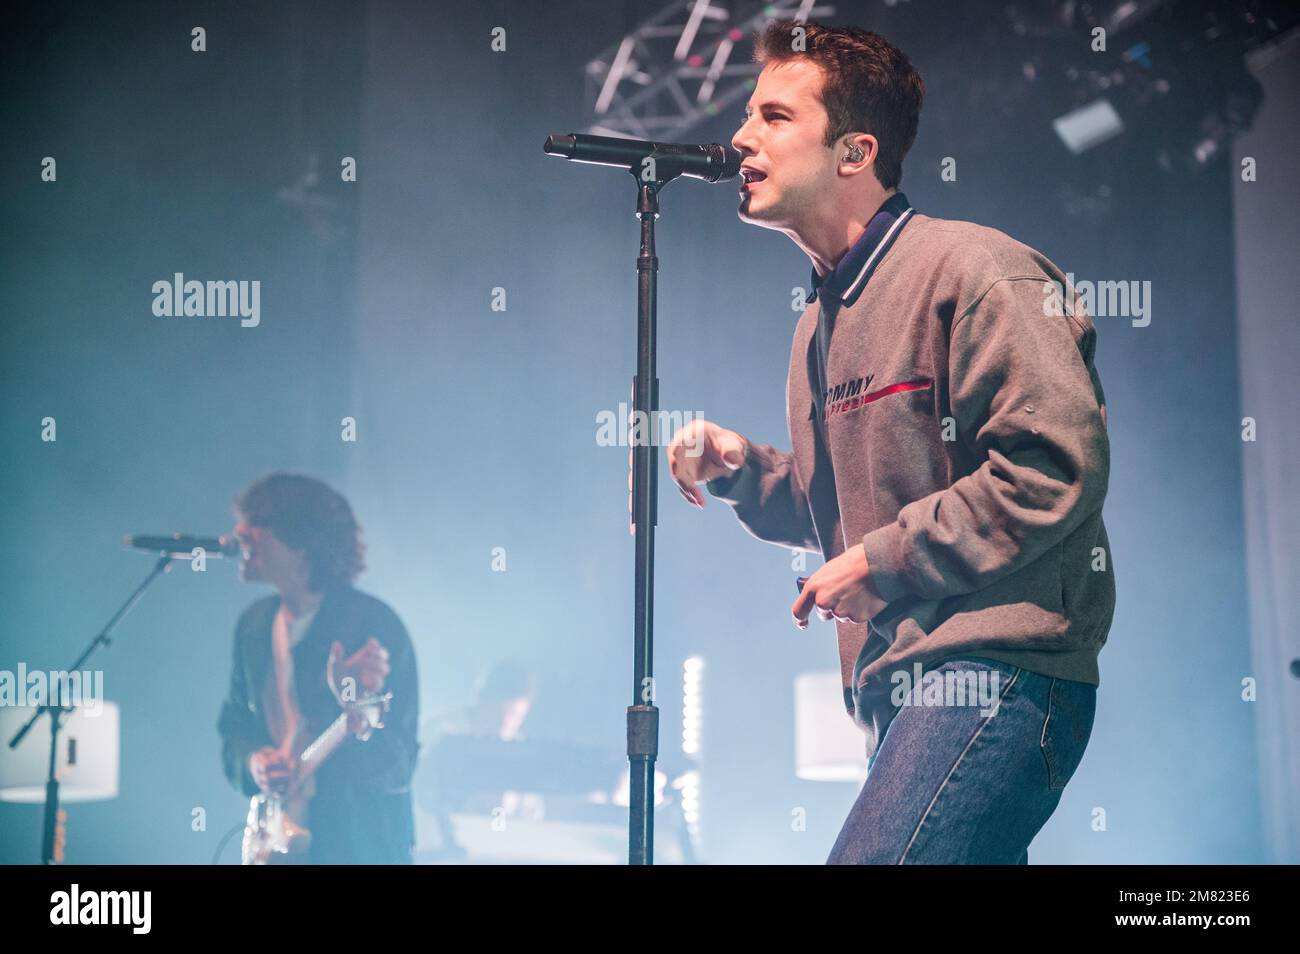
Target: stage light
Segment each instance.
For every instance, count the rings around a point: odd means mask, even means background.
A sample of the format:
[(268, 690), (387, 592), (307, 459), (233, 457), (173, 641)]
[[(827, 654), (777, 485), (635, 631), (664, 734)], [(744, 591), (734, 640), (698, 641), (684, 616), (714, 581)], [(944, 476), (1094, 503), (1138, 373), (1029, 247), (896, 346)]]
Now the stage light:
[(866, 775), (866, 753), (863, 733), (845, 713), (843, 705), (843, 692), (838, 671), (803, 673), (795, 678), (795, 773), (798, 778), (815, 781), (847, 781), (862, 782)]
[(683, 662), (682, 731), (682, 751), (690, 759), (698, 758), (701, 746), (703, 710), (702, 687), (704, 660), (699, 656), (690, 656)]
[(1112, 105), (1106, 99), (1099, 99), (1085, 106), (1062, 115), (1053, 121), (1053, 127), (1060, 139), (1073, 154), (1077, 155), (1122, 133), (1125, 129), (1123, 121)]

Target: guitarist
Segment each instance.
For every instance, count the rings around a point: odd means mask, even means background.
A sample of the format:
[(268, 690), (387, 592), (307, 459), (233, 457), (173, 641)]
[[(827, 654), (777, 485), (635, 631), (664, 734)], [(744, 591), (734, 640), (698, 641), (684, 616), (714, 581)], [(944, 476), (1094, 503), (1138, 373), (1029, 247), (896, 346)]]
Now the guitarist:
[(292, 819), (311, 833), (307, 862), (318, 864), (411, 863), (414, 839), (410, 783), (417, 756), (418, 697), (416, 664), (411, 641), (400, 619), (385, 603), (352, 587), (365, 565), (359, 529), (347, 500), (319, 480), (306, 476), (278, 473), (260, 479), (235, 500), (235, 535), (242, 546), (241, 576), (245, 581), (267, 583), (278, 591), (249, 605), (237, 622), (230, 686), (218, 723), (225, 775), (244, 795), (287, 791), (294, 774), (297, 754), (340, 715), (338, 688), (358, 699), (365, 692), (392, 692), (391, 708), (366, 739), (351, 737), (302, 785), (302, 798)]

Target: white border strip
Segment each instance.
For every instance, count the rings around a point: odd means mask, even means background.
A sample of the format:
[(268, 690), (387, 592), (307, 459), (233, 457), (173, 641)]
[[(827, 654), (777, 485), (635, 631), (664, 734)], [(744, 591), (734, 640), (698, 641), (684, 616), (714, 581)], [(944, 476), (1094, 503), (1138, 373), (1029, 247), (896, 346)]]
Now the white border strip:
[(854, 297), (856, 291), (872, 268), (873, 264), (883, 251), (888, 248), (894, 234), (914, 212), (913, 208), (909, 206), (892, 225), (870, 256), (857, 277), (842, 296), (842, 300)]

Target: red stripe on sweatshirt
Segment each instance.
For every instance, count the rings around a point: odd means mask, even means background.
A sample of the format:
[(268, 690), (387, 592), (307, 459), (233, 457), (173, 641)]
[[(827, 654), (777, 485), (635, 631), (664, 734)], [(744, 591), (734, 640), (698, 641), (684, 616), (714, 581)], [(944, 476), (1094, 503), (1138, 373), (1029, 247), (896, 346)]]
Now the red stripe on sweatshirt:
[(847, 404), (856, 401), (852, 409), (862, 406), (884, 397), (901, 392), (932, 388), (933, 380), (928, 378), (922, 378), (911, 381), (897, 383), (867, 394), (831, 405), (827, 405), (825, 415), (827, 417), (844, 409)]

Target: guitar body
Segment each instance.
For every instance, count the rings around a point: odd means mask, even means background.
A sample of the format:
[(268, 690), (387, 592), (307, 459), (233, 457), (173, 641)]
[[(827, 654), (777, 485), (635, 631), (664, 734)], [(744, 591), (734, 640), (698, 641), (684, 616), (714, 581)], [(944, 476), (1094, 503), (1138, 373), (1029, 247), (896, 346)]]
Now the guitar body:
[(297, 769), (288, 790), (283, 793), (259, 793), (251, 798), (241, 845), (241, 865), (305, 864), (311, 841), (311, 832), (298, 821), (304, 816), (308, 800), (302, 785), (350, 734), (366, 740), (374, 728), (382, 728), (381, 714), (389, 709), (390, 694), (370, 695), (358, 702), (345, 704), (344, 712), (316, 739), (305, 748), (297, 760)]
[(241, 865), (259, 865), (304, 863), (310, 844), (310, 832), (294, 820), (281, 795), (260, 793), (251, 798), (245, 826), (241, 852)]

